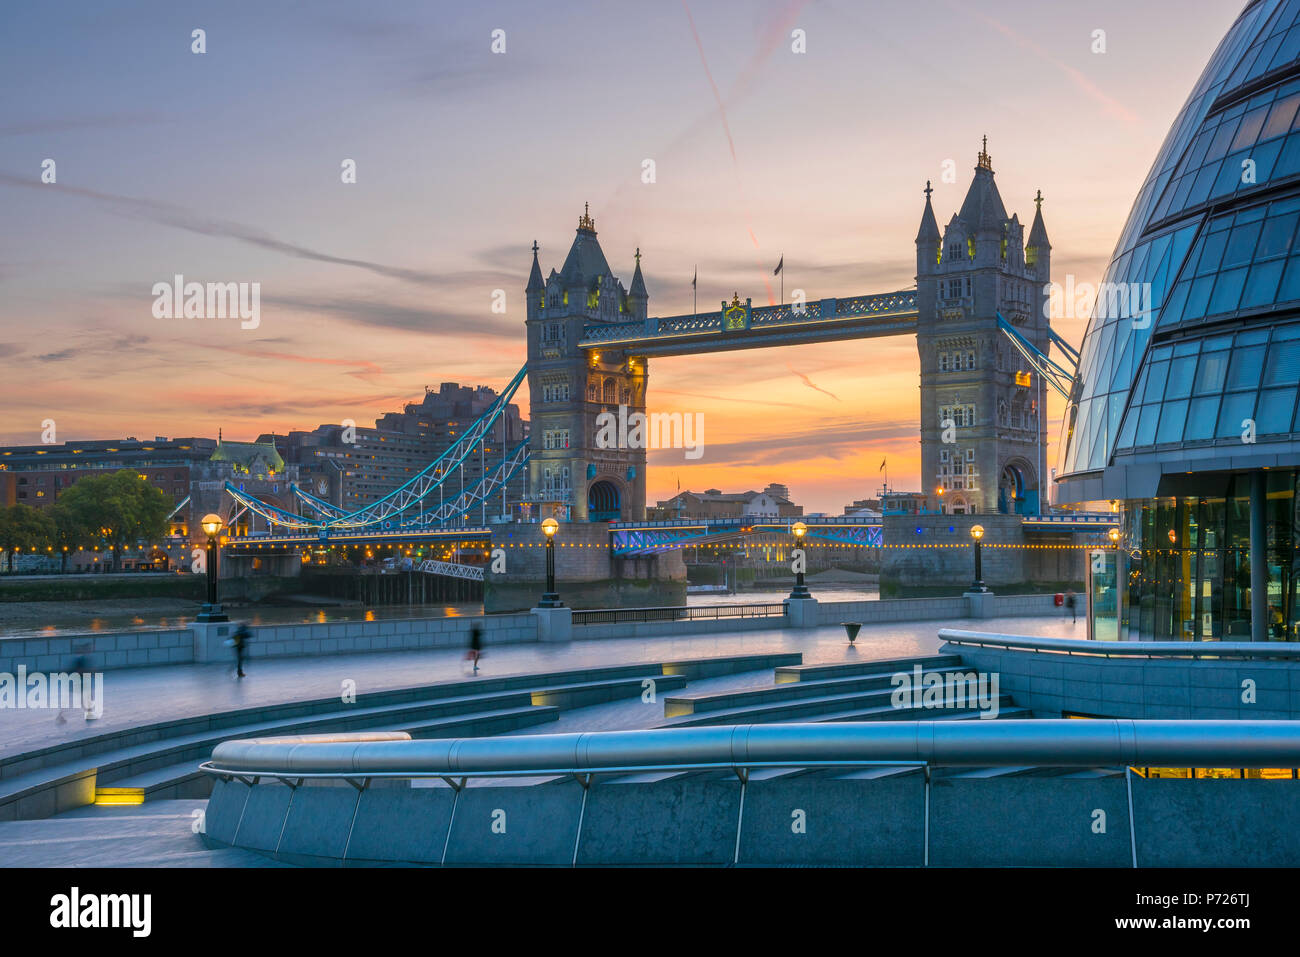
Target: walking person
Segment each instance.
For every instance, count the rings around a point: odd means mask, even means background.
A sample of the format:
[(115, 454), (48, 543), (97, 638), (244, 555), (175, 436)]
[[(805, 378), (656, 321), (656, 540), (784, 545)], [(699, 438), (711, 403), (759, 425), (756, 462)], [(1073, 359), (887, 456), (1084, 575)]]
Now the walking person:
[(483, 634), (482, 627), (476, 623), (471, 626), (469, 637), (469, 646), (466, 656), (466, 660), (472, 663), (472, 673), (477, 674), (479, 670), (479, 662), (482, 652), (482, 638)]
[[(77, 655), (69, 670), (77, 678), (77, 686), (81, 689), (84, 721), (95, 720), (98, 716), (93, 713), (92, 702), (86, 697), (86, 693), (90, 688), (91, 666), (89, 654), (90, 644), (84, 644), (75, 648)], [(65, 714), (68, 709), (61, 709), (56, 719), (56, 723), (61, 725), (67, 722)]]
[(248, 651), (247, 646), (252, 637), (251, 632), (246, 623), (240, 623), (232, 637), (232, 641), (236, 657), (236, 678), (244, 678), (243, 664)]
[(1072, 616), (1072, 623), (1077, 625), (1077, 599), (1075, 593), (1071, 590), (1067, 590), (1066, 599), (1066, 606), (1069, 610)]

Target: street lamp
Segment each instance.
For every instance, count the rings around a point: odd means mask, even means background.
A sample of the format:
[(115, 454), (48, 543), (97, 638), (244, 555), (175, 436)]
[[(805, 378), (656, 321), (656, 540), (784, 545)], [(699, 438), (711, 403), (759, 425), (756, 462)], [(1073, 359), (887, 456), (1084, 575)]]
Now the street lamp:
[[(796, 566), (800, 569), (796, 573), (796, 583), (789, 597), (791, 599), (808, 599), (812, 597), (805, 584), (803, 569), (805, 558), (801, 555)], [(807, 532), (807, 525), (802, 522), (795, 522), (791, 529), (796, 538), (797, 542), (801, 547), (803, 539)]]
[(559, 527), (558, 521), (552, 517), (548, 517), (541, 524), (541, 528), (546, 538), (546, 590), (540, 602), (538, 607), (549, 608), (563, 607), (555, 588), (554, 537)]
[(988, 591), (982, 578), (981, 543), (985, 531), (982, 525), (977, 524), (971, 527), (970, 533), (973, 541), (974, 553), (975, 578), (970, 591), (981, 593)]
[(1108, 536), (1112, 546), (1118, 547), (1119, 541), (1122, 533), (1118, 527), (1112, 527), (1108, 532)]
[(217, 536), (224, 524), (220, 516), (214, 513), (206, 514), (200, 524), (207, 537), (206, 562), (207, 588), (207, 601), (196, 618), (197, 622), (225, 622), (229, 620), (218, 603), (217, 586), (219, 551), (217, 544)]

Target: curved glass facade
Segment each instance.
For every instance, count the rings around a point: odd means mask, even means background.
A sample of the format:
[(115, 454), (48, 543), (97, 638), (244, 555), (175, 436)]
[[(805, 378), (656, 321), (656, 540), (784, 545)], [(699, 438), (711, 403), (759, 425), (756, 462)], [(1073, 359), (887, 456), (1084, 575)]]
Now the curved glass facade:
[(1059, 464), (1061, 501), (1131, 497), (1123, 492), (1101, 495), (1102, 484), (1072, 487), (1071, 477), (1099, 473), (1117, 464), (1117, 454), (1131, 467), (1144, 455), (1241, 443), (1246, 430), (1252, 444), (1295, 433), (1296, 382), (1300, 375), (1300, 91), (1300, 0), (1259, 0), (1247, 6), (1215, 52), (1170, 131), (1134, 205), (1105, 276), (1082, 346), (1079, 370), (1063, 424)]

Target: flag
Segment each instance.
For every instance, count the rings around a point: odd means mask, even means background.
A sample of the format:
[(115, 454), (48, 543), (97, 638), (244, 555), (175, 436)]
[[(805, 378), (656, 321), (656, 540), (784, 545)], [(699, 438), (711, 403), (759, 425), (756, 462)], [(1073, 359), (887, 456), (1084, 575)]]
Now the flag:
[(778, 264), (773, 273), (774, 276), (779, 274), (782, 272), (783, 264), (783, 255), (782, 255)]
[(698, 287), (697, 286), (698, 272), (698, 268), (696, 267), (694, 275), (693, 274), (692, 285), (693, 289)]
[(885, 467), (886, 463), (886, 459), (882, 459), (882, 462), (880, 467), (878, 471), (883, 471)]

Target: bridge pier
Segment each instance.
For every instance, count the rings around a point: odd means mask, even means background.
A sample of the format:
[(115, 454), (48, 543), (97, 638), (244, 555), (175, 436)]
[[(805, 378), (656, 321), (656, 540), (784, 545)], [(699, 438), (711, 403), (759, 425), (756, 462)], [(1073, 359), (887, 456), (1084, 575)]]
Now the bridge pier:
[[(562, 523), (555, 539), (556, 588), (567, 609), (603, 607), (646, 607), (686, 604), (686, 569), (679, 549), (629, 558), (613, 557), (608, 523)], [(545, 589), (545, 560), (544, 537), (538, 524), (516, 524), (492, 528), (491, 555), (484, 583), (484, 610), (488, 613), (534, 609)]]

